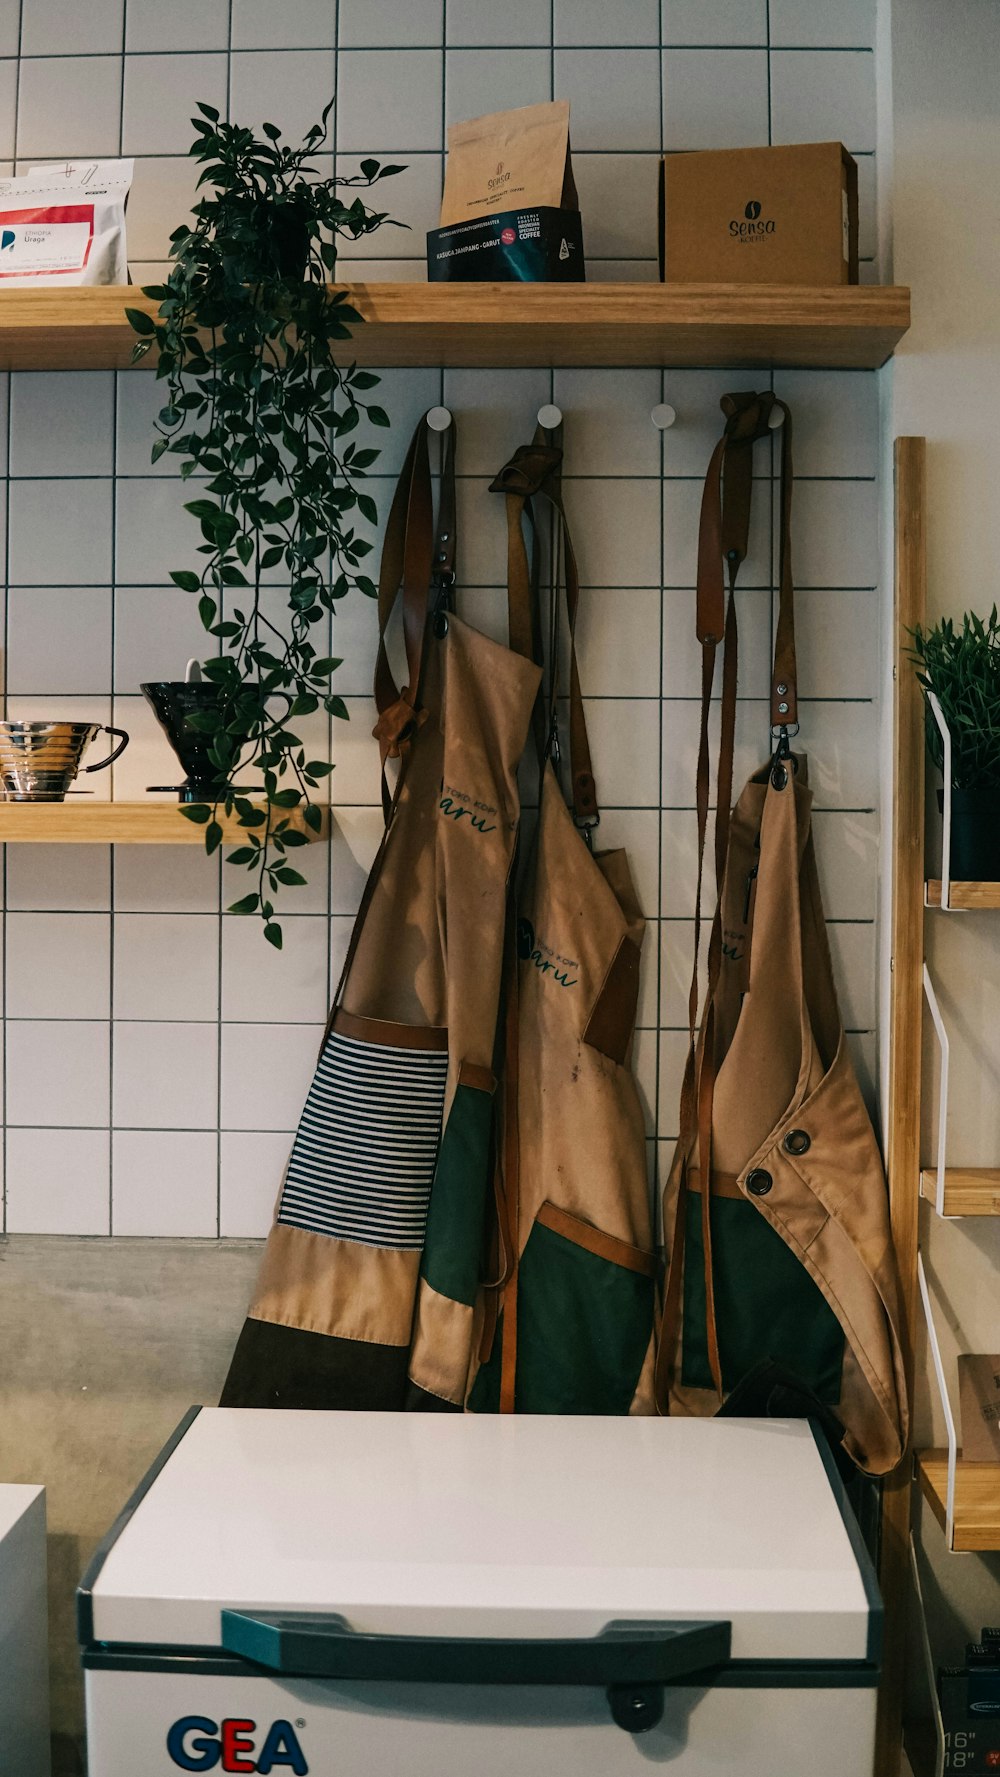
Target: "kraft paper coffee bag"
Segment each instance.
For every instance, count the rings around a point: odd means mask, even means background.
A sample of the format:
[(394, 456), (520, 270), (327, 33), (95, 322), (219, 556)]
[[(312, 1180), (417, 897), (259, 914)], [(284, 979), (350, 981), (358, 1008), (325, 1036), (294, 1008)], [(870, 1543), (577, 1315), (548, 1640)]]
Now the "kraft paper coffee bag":
[(452, 125), (448, 131), (448, 152), (440, 221), (441, 228), (491, 212), (540, 207), (577, 209), (578, 204), (570, 157), (568, 101), (555, 101), (487, 115)]
[(433, 281), (583, 281), (585, 276), (581, 225), (570, 154), (568, 101), (556, 101), (492, 114), (450, 126), (448, 133), (448, 155), (439, 229), (428, 233), (428, 276)]

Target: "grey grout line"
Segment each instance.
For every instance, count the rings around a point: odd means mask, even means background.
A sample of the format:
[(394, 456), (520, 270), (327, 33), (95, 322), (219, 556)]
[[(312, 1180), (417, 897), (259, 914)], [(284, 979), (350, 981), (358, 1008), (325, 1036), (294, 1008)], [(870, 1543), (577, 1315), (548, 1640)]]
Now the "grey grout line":
[[(216, 1153), (216, 1236), (221, 1238), (222, 1220), (222, 1099), (223, 1043), (222, 1008), (224, 961), (224, 939), (223, 906), (224, 880), (223, 853), (221, 848), (215, 863), (217, 888), (216, 897), (216, 910), (218, 923), (216, 949), (217, 987), (216, 1095), (217, 1111)], [(226, 117), (231, 119), (232, 107), (232, 39), (234, 0), (228, 0), (226, 46), (227, 61), (226, 80)], [(334, 49), (334, 85), (336, 91), (336, 49)]]
[[(7, 477), (14, 485), (59, 482), (120, 482), (170, 486), (179, 492), (186, 484), (179, 477), (149, 475), (133, 472), (126, 474), (96, 477), (68, 473), (55, 475), (16, 474)], [(562, 479), (568, 485), (593, 482), (616, 483), (685, 484), (700, 487), (704, 477), (694, 474), (674, 473), (661, 477), (646, 470), (620, 474), (592, 472), (566, 473)], [(797, 475), (793, 477), (795, 484), (820, 484), (876, 486), (878, 479), (876, 475)], [(11, 581), (13, 586), (56, 591), (60, 585), (108, 586), (108, 580), (83, 581), (75, 579), (71, 582), (45, 581)], [(472, 486), (485, 484), (490, 478), (489, 474), (467, 471), (456, 474), (456, 481)], [(150, 585), (163, 586), (162, 580), (148, 581), (129, 579), (121, 584), (132, 586)], [(396, 477), (387, 474), (367, 477), (368, 483), (392, 483)], [(757, 473), (753, 478), (755, 482), (766, 482), (772, 479), (769, 474)], [(268, 580), (267, 585), (273, 590), (282, 590), (281, 584)], [(208, 477), (191, 477), (192, 484), (204, 483)]]
[(550, 100), (555, 100), (555, 38), (556, 34), (555, 15), (555, 0), (550, 0), (549, 9), (549, 70)]
[[(573, 149), (574, 160), (625, 157), (636, 159), (658, 159), (662, 154), (671, 155), (691, 152), (687, 147), (632, 147), (618, 148), (609, 146), (598, 149)], [(440, 158), (444, 150), (438, 147), (416, 146), (403, 144), (379, 151), (384, 155), (406, 154), (410, 159), (423, 158)], [(183, 161), (187, 159), (187, 150), (179, 148), (137, 151), (131, 157), (137, 162), (171, 160)], [(877, 159), (877, 149), (845, 145), (854, 158), (873, 160)], [(324, 148), (321, 153), (335, 157), (338, 153), (348, 158), (363, 154), (363, 149), (342, 147), (334, 151)], [(595, 255), (615, 261), (630, 257), (626, 255)], [(401, 256), (372, 252), (371, 257), (381, 259)], [(138, 263), (158, 263), (154, 258), (142, 258)], [(46, 155), (45, 159), (61, 159), (61, 155)], [(25, 155), (21, 159), (30, 160), (33, 156)]]
[(768, 120), (768, 144), (773, 146), (773, 102), (771, 37), (770, 0), (765, 0), (765, 19), (767, 62), (767, 98)]
[[(114, 1191), (115, 1183), (113, 1130), (114, 1126), (115, 1033), (114, 998), (115, 964), (115, 847), (109, 847), (108, 988), (109, 992), (108, 1049), (108, 1235), (114, 1233)], [(118, 485), (117, 476), (112, 474), (112, 508), (110, 582), (111, 586), (110, 613), (110, 721), (113, 726), (116, 721), (115, 680), (115, 628), (117, 592)], [(113, 471), (118, 471), (118, 394), (119, 372), (115, 369), (112, 373), (111, 456)], [(124, 61), (123, 76), (120, 84), (118, 150), (121, 155), (124, 135)], [(128, 0), (124, 0), (122, 11), (122, 54), (124, 58), (127, 28)], [(111, 795), (114, 795), (115, 767), (111, 767)]]
[[(666, 668), (665, 627), (666, 532), (665, 519), (666, 436), (662, 430), (658, 433), (660, 578), (658, 647), (659, 657), (659, 693), (661, 712), (661, 737), (664, 684)], [(662, 912), (666, 891), (664, 876), (664, 747), (661, 740), (658, 759), (657, 861), (657, 907)], [(658, 111), (661, 153), (664, 147), (665, 129), (664, 59), (662, 51), (663, 25), (663, 5), (657, 3), (659, 55), (658, 70)], [(653, 1134), (658, 1135), (661, 1119), (661, 1098), (662, 1044), (660, 1031), (657, 1027), (654, 1047)], [(659, 1173), (659, 1145), (653, 1148), (651, 1213), (653, 1230), (659, 1230), (661, 1185)], [(663, 946), (657, 942), (655, 956), (656, 978), (656, 1001), (658, 1024), (662, 1014), (665, 992)], [(659, 375), (659, 399), (662, 404), (666, 398), (667, 371), (661, 367)]]
[[(9, 613), (10, 545), (10, 477), (13, 393), (12, 376), (7, 373), (6, 457), (4, 487), (4, 586), (2, 688), (4, 718), (7, 714), (7, 681)], [(3, 1176), (0, 1180), (0, 1229), (6, 1232), (8, 1197), (7, 1135), (6, 1111), (7, 1099), (7, 1068), (6, 1045), (4, 1040), (0, 1057), (0, 1107), (3, 1113), (0, 1135), (0, 1164)], [(0, 962), (0, 1001), (5, 1023), (7, 989), (7, 854), (5, 846), (2, 868), (2, 908), (0, 912), (0, 944), (2, 951)], [(17, 66), (15, 82), (15, 152), (21, 76), (21, 46), (23, 38), (23, 14), (24, 0), (18, 0), (17, 41)]]
[[(449, 53), (453, 51), (479, 52), (502, 51), (508, 52), (549, 50), (560, 55), (597, 51), (617, 53), (661, 48), (665, 52), (681, 50), (712, 54), (736, 51), (749, 54), (759, 54), (767, 50), (769, 44), (682, 42), (609, 44), (605, 42), (575, 42), (567, 44), (521, 43), (499, 39), (495, 41), (445, 42), (433, 41), (401, 45), (380, 43), (343, 45), (342, 55)], [(261, 45), (240, 45), (227, 52), (225, 45), (214, 48), (155, 50), (102, 50), (63, 52), (37, 52), (19, 58), (27, 63), (56, 60), (97, 61), (159, 57), (181, 58), (230, 54), (274, 58), (304, 54), (329, 55), (335, 44), (327, 43), (285, 46)], [(874, 55), (873, 46), (864, 44), (781, 44), (771, 46), (775, 54), (839, 54)]]

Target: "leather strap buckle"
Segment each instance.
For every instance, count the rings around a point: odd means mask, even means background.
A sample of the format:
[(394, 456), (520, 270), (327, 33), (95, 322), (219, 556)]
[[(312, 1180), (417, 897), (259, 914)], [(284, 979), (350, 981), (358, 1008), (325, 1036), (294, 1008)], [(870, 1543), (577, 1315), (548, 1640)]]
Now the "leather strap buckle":
[(751, 444), (768, 436), (770, 430), (769, 419), (776, 398), (772, 391), (750, 393), (723, 396), (721, 407), (726, 416), (725, 433), (730, 444)]
[(378, 740), (384, 757), (399, 758), (402, 744), (426, 721), (427, 714), (426, 710), (416, 710), (403, 696), (381, 713), (372, 731), (373, 737)]
[(528, 497), (538, 493), (546, 480), (562, 461), (562, 451), (555, 447), (537, 444), (518, 447), (513, 457), (501, 470), (490, 485), (489, 491)]

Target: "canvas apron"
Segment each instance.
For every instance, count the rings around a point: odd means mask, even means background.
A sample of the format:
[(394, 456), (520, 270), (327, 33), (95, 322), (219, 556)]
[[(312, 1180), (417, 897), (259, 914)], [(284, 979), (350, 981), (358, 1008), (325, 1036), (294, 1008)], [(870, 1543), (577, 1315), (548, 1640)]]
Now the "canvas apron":
[[(703, 652), (702, 719), (698, 774), (699, 896), (708, 807), (708, 720), (717, 645), (726, 635), (716, 826), (717, 903), (710, 938), (705, 1011), (697, 1032), (698, 930), (691, 1002), (691, 1044), (682, 1092), (679, 1142), (664, 1197), (664, 1229), (671, 1250), (656, 1375), (661, 1410), (708, 1415), (761, 1364), (772, 1363), (795, 1377), (843, 1425), (843, 1447), (860, 1469), (879, 1476), (894, 1468), (904, 1452), (908, 1428), (898, 1283), (882, 1162), (851, 1063), (838, 1010), (815, 861), (806, 760), (789, 751), (797, 710), (790, 530), (792, 482), (791, 416), (782, 403), (780, 597), (771, 692), (774, 756), (745, 786), (730, 817), (736, 693), (736, 576), (747, 547), (753, 441), (766, 435), (773, 395), (725, 397), (726, 426), (706, 477), (699, 545), (698, 632)], [(730, 568), (728, 604), (722, 578), (723, 557)]]
[[(494, 1060), (509, 877), (519, 820), (517, 771), (540, 678), (536, 665), (432, 605), (431, 588), (447, 595), (454, 559), (453, 427), (449, 432), (436, 537), (424, 421), (412, 440), (387, 523), (379, 584), (379, 649), (375, 679), (386, 830), (363, 896), (314, 1078), (296, 1135), (255, 1292), (222, 1399), (224, 1406), (388, 1408), (462, 1403), (472, 1350), (492, 1171)], [(408, 682), (397, 690), (385, 640), (395, 610), (402, 618)], [(384, 767), (389, 757), (400, 761), (394, 792), (389, 794)]]
[(534, 727), (541, 781), (538, 822), (520, 888), (515, 939), (509, 950), (504, 1075), (504, 1131), (498, 1217), (504, 1261), (502, 1280), (487, 1306), (484, 1361), (469, 1399), (471, 1409), (566, 1414), (652, 1413), (656, 1274), (643, 1114), (630, 1065), (644, 924), (624, 851), (592, 852), (589, 837), (600, 820), (574, 644), (579, 582), (559, 486), (560, 452), (537, 442), (520, 450), (492, 486), (506, 495), (512, 611), (535, 598), (522, 524), (533, 499), (551, 514), (565, 571), (572, 809), (565, 802), (556, 771), (560, 587), (555, 575), (544, 721)]

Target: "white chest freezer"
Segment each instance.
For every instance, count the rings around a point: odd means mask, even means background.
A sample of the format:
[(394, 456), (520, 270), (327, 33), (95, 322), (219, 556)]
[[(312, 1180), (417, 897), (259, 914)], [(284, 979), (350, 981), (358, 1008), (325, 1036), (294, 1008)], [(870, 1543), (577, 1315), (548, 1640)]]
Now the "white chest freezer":
[(50, 1777), (46, 1571), (46, 1521), (44, 1488), (32, 1485), (0, 1484), (0, 1772), (18, 1777)]
[(86, 1673), (89, 1777), (172, 1777), (177, 1770), (375, 1777), (639, 1777), (660, 1764), (674, 1777), (870, 1777), (881, 1613), (870, 1564), (834, 1473), (807, 1423), (204, 1410), (189, 1415), (103, 1544), (79, 1590), (79, 1622)]

